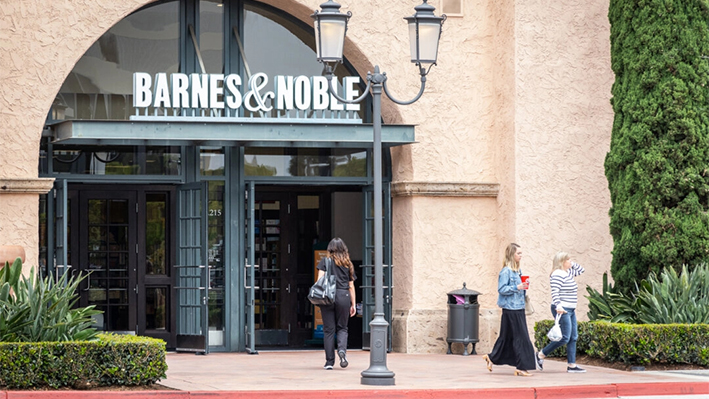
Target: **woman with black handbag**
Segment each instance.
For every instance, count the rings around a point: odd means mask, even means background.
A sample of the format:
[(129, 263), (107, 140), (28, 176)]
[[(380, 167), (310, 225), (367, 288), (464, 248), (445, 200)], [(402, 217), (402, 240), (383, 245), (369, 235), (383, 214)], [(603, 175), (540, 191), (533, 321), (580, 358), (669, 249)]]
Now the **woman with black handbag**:
[(340, 367), (344, 368), (348, 366), (346, 354), (348, 334), (348, 319), (356, 314), (356, 301), (354, 284), (355, 276), (354, 267), (350, 259), (347, 246), (341, 238), (333, 238), (327, 246), (328, 256), (320, 261), (317, 266), (319, 279), (325, 275), (328, 267), (330, 269), (330, 273), (335, 276), (336, 288), (335, 304), (326, 306), (320, 306), (323, 321), (324, 347), (326, 358), (324, 369), (332, 371), (335, 361), (335, 332), (337, 336), (337, 351), (340, 361)]

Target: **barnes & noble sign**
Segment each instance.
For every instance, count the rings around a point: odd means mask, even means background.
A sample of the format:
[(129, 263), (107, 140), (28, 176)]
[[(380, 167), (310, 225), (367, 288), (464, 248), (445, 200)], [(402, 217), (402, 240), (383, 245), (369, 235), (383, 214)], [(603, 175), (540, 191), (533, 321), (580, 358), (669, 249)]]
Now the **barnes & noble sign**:
[[(147, 73), (138, 72), (133, 74), (133, 105), (138, 113), (130, 119), (163, 119), (167, 117), (192, 120), (196, 118), (221, 118), (238, 119), (242, 108), (267, 118), (312, 119), (332, 121), (332, 119), (362, 122), (357, 113), (360, 109), (359, 104), (342, 104), (328, 92), (328, 80), (322, 76), (275, 76), (271, 82), (265, 73), (255, 73), (244, 86), (240, 74), (208, 74), (158, 73), (154, 77)], [(334, 83), (334, 88), (342, 98), (350, 100), (359, 96), (359, 76), (343, 77), (341, 85)]]

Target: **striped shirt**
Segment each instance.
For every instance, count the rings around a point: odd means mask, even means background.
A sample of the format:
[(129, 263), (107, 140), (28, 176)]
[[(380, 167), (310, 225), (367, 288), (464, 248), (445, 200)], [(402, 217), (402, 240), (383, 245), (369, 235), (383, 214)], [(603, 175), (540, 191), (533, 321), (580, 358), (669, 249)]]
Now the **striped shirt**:
[(553, 272), (550, 277), (551, 294), (552, 298), (552, 304), (558, 309), (565, 307), (576, 309), (578, 298), (578, 286), (574, 278), (585, 271), (583, 267), (573, 261), (570, 269), (566, 271), (558, 269)]

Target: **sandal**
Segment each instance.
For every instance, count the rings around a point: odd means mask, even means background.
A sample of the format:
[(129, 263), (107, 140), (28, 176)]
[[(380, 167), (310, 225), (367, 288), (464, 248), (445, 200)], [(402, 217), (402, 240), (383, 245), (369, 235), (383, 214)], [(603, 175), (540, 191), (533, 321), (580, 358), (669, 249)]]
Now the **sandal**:
[(485, 360), (487, 369), (490, 371), (488, 372), (492, 372), (492, 368), (493, 364), (490, 360), (488, 355), (483, 355), (483, 360)]
[(524, 370), (520, 370), (516, 369), (514, 373), (515, 376), (520, 376), (527, 377), (532, 376), (532, 374)]

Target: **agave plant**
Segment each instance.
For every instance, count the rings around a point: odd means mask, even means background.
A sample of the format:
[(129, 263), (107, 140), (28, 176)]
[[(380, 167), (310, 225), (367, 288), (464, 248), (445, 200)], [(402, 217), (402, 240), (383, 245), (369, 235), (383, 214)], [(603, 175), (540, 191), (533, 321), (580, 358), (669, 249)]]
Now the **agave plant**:
[(42, 278), (32, 270), (29, 276), (22, 276), (22, 262), (18, 257), (11, 266), (8, 262), (0, 271), (0, 341), (25, 342), (87, 340), (96, 338), (97, 332), (92, 326), (92, 316), (101, 313), (92, 306), (81, 308), (75, 308), (78, 298), (76, 290), (83, 277), (75, 278), (64, 275), (56, 283), (49, 277)]
[(635, 301), (633, 297), (627, 297), (621, 292), (614, 288), (612, 284), (609, 284), (607, 273), (603, 273), (603, 281), (602, 294), (589, 286), (587, 288), (589, 303), (589, 310), (587, 314), (590, 321), (603, 320), (615, 323), (629, 323), (636, 318), (636, 313), (634, 305)]
[(17, 341), (23, 330), (31, 323), (28, 317), (29, 311), (29, 307), (18, 304), (15, 300), (14, 292), (17, 291), (22, 268), (21, 259), (17, 258), (10, 267), (8, 262), (0, 271), (0, 341)]
[(659, 278), (652, 272), (647, 279), (641, 282), (637, 295), (638, 322), (642, 324), (664, 324), (679, 323), (684, 324), (709, 323), (709, 268), (705, 263), (690, 270), (684, 265), (679, 275), (674, 268), (665, 268)]
[(603, 294), (587, 286), (589, 305), (588, 316), (590, 320), (604, 320), (612, 322), (638, 324), (667, 324), (678, 323), (682, 324), (709, 323), (709, 266), (705, 264), (694, 267), (691, 271), (684, 265), (679, 275), (672, 267), (665, 268), (659, 277), (653, 273), (636, 285), (635, 292), (627, 296), (615, 291), (612, 286), (607, 284), (607, 275), (604, 273)]

